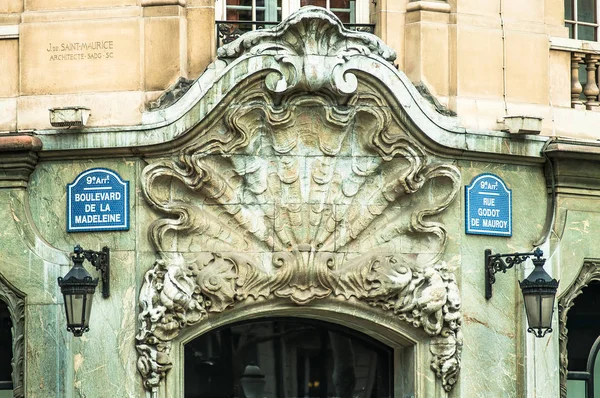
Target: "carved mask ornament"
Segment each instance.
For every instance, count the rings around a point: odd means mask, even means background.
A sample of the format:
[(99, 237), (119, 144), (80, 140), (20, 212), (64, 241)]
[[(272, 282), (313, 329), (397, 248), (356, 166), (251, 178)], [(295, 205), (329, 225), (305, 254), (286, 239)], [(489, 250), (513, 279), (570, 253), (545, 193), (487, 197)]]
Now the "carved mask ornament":
[[(430, 336), (431, 366), (447, 391), (457, 382), (462, 342), (461, 331), (460, 296), (454, 274), (441, 259), (446, 242), (446, 229), (436, 218), (453, 202), (460, 187), (460, 173), (454, 165), (437, 163), (411, 137), (394, 112), (373, 90), (359, 87), (359, 80), (344, 68), (353, 56), (371, 55), (390, 60), (394, 55), (376, 36), (346, 31), (333, 15), (322, 9), (306, 8), (271, 30), (250, 33), (218, 51), (222, 59), (259, 56), (279, 60), (255, 84), (239, 89), (212, 124), (194, 132), (175, 159), (155, 159), (143, 170), (142, 185), (146, 201), (164, 216), (151, 224), (149, 234), (158, 258), (146, 275), (140, 294), (140, 329), (137, 337), (138, 367), (146, 388), (154, 392), (172, 365), (171, 344), (183, 328), (191, 327), (246, 300), (286, 300), (292, 306), (309, 306), (314, 300), (349, 301), (364, 303), (422, 330)], [(314, 63), (317, 58), (333, 68), (324, 68)]]

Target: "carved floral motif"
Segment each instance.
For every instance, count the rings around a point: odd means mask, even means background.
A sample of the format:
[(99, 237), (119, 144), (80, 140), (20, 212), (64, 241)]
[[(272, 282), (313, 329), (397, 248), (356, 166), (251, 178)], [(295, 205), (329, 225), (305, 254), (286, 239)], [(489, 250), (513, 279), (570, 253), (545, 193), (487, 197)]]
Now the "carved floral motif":
[(344, 31), (339, 22), (328, 12), (309, 8), (299, 12), (274, 29), (244, 36), (219, 51), (220, 57), (272, 54), (280, 65), (291, 64), (280, 81), (267, 74), (264, 82), (267, 92), (259, 84), (244, 88), (222, 109), (220, 117), (186, 141), (175, 159), (151, 159), (142, 174), (142, 188), (147, 202), (163, 216), (152, 223), (148, 233), (159, 257), (146, 275), (140, 294), (140, 329), (137, 337), (138, 367), (147, 389), (155, 391), (173, 364), (170, 355), (172, 341), (185, 329), (246, 300), (288, 300), (295, 305), (306, 306), (315, 300), (362, 302), (422, 330), (430, 336), (431, 366), (447, 391), (456, 383), (462, 346), (460, 296), (454, 274), (441, 259), (448, 235), (438, 216), (453, 202), (460, 187), (460, 174), (455, 165), (435, 162), (408, 133), (400, 117), (376, 94), (347, 83), (341, 70), (321, 68), (336, 59), (342, 64), (353, 54), (390, 56), (377, 38)]

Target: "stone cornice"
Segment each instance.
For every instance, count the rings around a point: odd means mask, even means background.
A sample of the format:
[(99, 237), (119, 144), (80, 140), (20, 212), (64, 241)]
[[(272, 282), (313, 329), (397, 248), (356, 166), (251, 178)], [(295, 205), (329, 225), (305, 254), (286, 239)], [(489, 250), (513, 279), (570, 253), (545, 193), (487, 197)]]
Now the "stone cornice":
[(451, 9), (450, 5), (445, 1), (412, 1), (407, 4), (406, 11), (408, 12), (421, 11), (425, 11), (446, 13), (450, 13)]
[[(223, 110), (242, 97), (251, 85), (262, 85), (275, 96), (291, 90), (304, 90), (308, 92), (327, 91), (336, 93), (342, 103), (357, 92), (359, 84), (375, 87), (401, 119), (420, 136), (421, 143), (431, 151), (445, 157), (524, 164), (538, 164), (544, 161), (541, 151), (548, 138), (536, 136), (514, 137), (507, 133), (496, 131), (473, 131), (460, 127), (458, 119), (437, 113), (402, 72), (398, 71), (390, 61), (393, 51), (373, 35), (349, 31), (328, 11), (306, 7), (291, 17), (308, 29), (302, 36), (303, 43), (285, 42), (286, 30), (301, 29), (284, 22), (274, 28), (253, 32), (248, 36), (243, 36), (219, 52), (224, 57), (215, 61), (179, 101), (165, 109), (144, 113), (141, 126), (98, 128), (85, 128), (77, 130), (45, 130), (35, 132), (45, 145), (40, 156), (47, 158), (111, 157), (144, 154), (148, 155), (175, 152), (195, 135), (210, 126)], [(330, 46), (316, 33), (328, 29), (335, 41)], [(309, 28), (311, 23), (319, 29)]]
[(42, 148), (42, 143), (40, 139), (31, 135), (17, 135), (9, 134), (0, 137), (0, 188), (26, 187), (30, 175), (34, 170), (38, 160), (38, 153)]
[(555, 191), (560, 194), (570, 194), (594, 196), (600, 195), (600, 180), (598, 177), (600, 174), (600, 142), (594, 141), (587, 141), (561, 138), (557, 138), (549, 142), (544, 151), (546, 155), (552, 162), (552, 168), (545, 171), (553, 174), (548, 177), (548, 183), (554, 182)]

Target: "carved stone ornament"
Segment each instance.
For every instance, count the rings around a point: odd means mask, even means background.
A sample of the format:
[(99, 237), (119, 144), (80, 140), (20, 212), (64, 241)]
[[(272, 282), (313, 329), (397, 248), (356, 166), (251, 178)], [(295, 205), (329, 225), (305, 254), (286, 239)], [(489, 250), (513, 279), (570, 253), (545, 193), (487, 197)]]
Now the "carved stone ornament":
[[(283, 300), (292, 305), (309, 307), (314, 300), (372, 305), (372, 311), (391, 315), (399, 321), (421, 329), (430, 337), (431, 367), (448, 392), (457, 380), (462, 345), (460, 295), (453, 271), (441, 259), (448, 237), (440, 218), (460, 190), (460, 173), (455, 165), (436, 162), (412, 137), (401, 116), (378, 94), (356, 82), (354, 90), (339, 90), (340, 75), (319, 84), (315, 83), (310, 68), (299, 68), (286, 77), (286, 85), (269, 84), (270, 73), (240, 88), (214, 121), (207, 122), (184, 142), (176, 158), (151, 159), (142, 174), (142, 188), (146, 201), (163, 216), (152, 223), (148, 232), (158, 258), (146, 275), (140, 293), (140, 328), (137, 336), (138, 366), (146, 388), (155, 393), (172, 364), (171, 344), (184, 328), (192, 327), (244, 301)], [(280, 55), (282, 43), (293, 43), (295, 55), (332, 50), (359, 47), (361, 34), (348, 34), (333, 15), (322, 9), (307, 8), (273, 29), (241, 37), (219, 53), (270, 51)], [(384, 45), (371, 35), (362, 40), (366, 49)], [(339, 58), (334, 54), (320, 59), (326, 63)]]
[(560, 369), (560, 398), (567, 398), (568, 353), (567, 350), (568, 334), (567, 323), (569, 311), (574, 304), (575, 299), (582, 293), (584, 288), (594, 281), (600, 281), (600, 261), (596, 260), (586, 260), (583, 265), (582, 269), (575, 281), (559, 300), (558, 304), (559, 314), (559, 353)]
[(0, 300), (6, 304), (11, 318), (12, 326), (12, 359), (11, 363), (12, 371), (13, 392), (12, 393), (14, 398), (20, 398), (24, 397), (24, 357), (25, 353), (24, 348), (25, 318), (25, 294), (10, 284), (0, 273)]
[(264, 56), (271, 55), (276, 63), (270, 67), (274, 70), (267, 76), (264, 82), (267, 89), (274, 93), (282, 93), (294, 88), (300, 88), (312, 92), (323, 88), (327, 88), (338, 94), (350, 94), (356, 91), (358, 81), (355, 74), (350, 73), (349, 61), (356, 56), (374, 56), (392, 63), (396, 58), (396, 53), (374, 34), (347, 30), (335, 15), (322, 7), (304, 7), (273, 28), (248, 32), (232, 42), (221, 47), (216, 51), (219, 59), (226, 61), (240, 57)]

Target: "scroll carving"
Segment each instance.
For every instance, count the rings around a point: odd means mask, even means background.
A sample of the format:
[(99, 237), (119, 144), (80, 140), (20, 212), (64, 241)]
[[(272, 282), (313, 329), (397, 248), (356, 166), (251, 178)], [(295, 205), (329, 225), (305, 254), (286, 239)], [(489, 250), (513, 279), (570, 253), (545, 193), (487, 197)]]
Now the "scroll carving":
[(558, 304), (559, 314), (559, 352), (560, 374), (560, 398), (567, 398), (568, 353), (567, 350), (568, 335), (567, 322), (569, 311), (574, 304), (575, 299), (582, 293), (584, 288), (594, 281), (600, 281), (600, 262), (596, 261), (585, 261), (581, 271), (572, 285), (563, 295), (560, 299)]
[(13, 286), (0, 274), (0, 300), (6, 304), (11, 318), (12, 326), (12, 358), (11, 365), (12, 369), (13, 397), (18, 398), (24, 397), (24, 357), (25, 353), (24, 349), (25, 321), (25, 295)]
[(146, 275), (140, 294), (140, 327), (137, 337), (138, 367), (147, 389), (155, 392), (172, 365), (171, 344), (183, 329), (195, 325), (246, 300), (287, 300), (294, 305), (307, 306), (317, 299), (369, 304), (376, 311), (393, 315), (397, 320), (421, 329), (430, 337), (431, 367), (448, 392), (457, 381), (462, 345), (460, 295), (453, 271), (441, 258), (448, 239), (441, 218), (460, 190), (460, 173), (454, 164), (437, 162), (410, 135), (402, 120), (379, 95), (360, 88), (355, 76), (344, 72), (345, 62), (355, 55), (394, 58), (377, 38), (346, 32), (334, 16), (323, 9), (305, 8), (275, 28), (243, 36), (218, 51), (221, 58), (271, 54), (276, 72), (263, 76), (267, 92), (259, 85), (247, 87), (224, 107), (220, 118), (186, 142), (175, 158), (154, 159), (142, 172), (142, 187), (146, 202), (162, 215), (149, 227), (149, 237), (159, 257)]
[(326, 88), (338, 94), (350, 94), (356, 92), (358, 80), (355, 75), (349, 71), (348, 62), (354, 56), (378, 56), (392, 63), (396, 58), (396, 52), (376, 36), (368, 33), (347, 30), (336, 16), (327, 10), (319, 7), (305, 7), (300, 11), (295, 13), (275, 27), (246, 33), (234, 41), (217, 49), (217, 57), (227, 62), (234, 58), (262, 55), (271, 55), (276, 62), (272, 67), (274, 71), (265, 79), (265, 86), (274, 93), (282, 93), (293, 89), (301, 89), (311, 92)]

